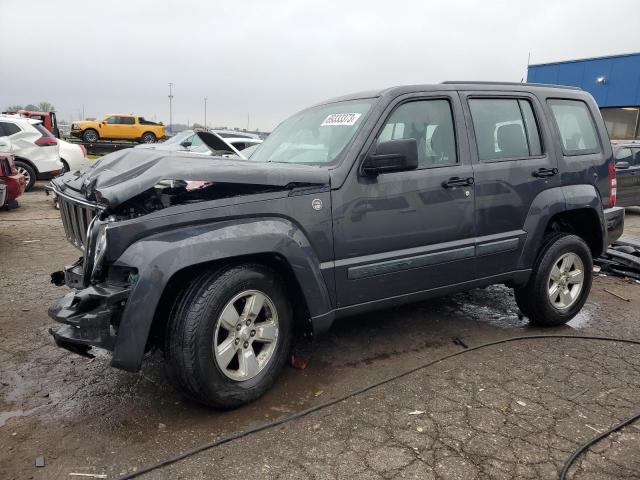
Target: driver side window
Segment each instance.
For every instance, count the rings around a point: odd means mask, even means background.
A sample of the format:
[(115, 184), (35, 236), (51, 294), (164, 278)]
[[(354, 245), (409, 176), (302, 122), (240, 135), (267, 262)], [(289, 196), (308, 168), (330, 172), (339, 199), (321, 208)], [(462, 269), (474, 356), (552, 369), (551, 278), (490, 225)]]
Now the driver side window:
[(417, 140), (418, 154), (418, 169), (449, 165), (458, 163), (456, 151), (455, 136), (451, 106), (448, 100), (441, 99), (413, 101), (400, 105), (391, 115), (384, 126), (378, 138), (378, 143), (392, 140), (413, 138)]

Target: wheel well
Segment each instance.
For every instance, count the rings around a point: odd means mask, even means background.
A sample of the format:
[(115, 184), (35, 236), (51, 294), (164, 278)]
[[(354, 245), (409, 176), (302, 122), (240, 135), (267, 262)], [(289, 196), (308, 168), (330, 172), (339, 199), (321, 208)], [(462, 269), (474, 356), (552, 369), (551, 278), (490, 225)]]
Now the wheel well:
[(60, 159), (64, 166), (67, 171), (69, 171), (70, 170), (68, 162), (63, 158), (61, 156)]
[(310, 316), (304, 295), (291, 266), (284, 257), (276, 253), (246, 255), (193, 265), (180, 270), (173, 275), (166, 284), (155, 311), (147, 347), (157, 346), (162, 347), (165, 329), (173, 305), (194, 278), (204, 271), (210, 271), (234, 265), (245, 263), (257, 263), (272, 268), (281, 276), (292, 304), (296, 335), (305, 334), (311, 332)]
[(590, 208), (585, 208), (566, 211), (554, 215), (549, 221), (546, 228), (545, 235), (552, 232), (563, 232), (577, 235), (583, 239), (589, 247), (593, 256), (599, 256), (603, 250), (603, 241), (600, 220), (595, 210)]
[(141, 136), (140, 138), (143, 138), (146, 134), (150, 134), (154, 136), (154, 138), (158, 138), (157, 137), (154, 132), (150, 131), (145, 131)]
[(15, 159), (15, 161), (20, 161), (27, 164), (32, 168), (33, 168), (37, 175), (38, 174), (40, 173), (36, 166), (29, 160), (25, 158), (16, 156)]

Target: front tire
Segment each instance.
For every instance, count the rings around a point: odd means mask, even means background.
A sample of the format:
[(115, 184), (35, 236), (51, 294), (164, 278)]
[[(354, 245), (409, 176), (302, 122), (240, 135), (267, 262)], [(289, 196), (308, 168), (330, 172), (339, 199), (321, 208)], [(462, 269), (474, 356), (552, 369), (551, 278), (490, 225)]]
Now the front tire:
[(292, 311), (283, 283), (274, 271), (262, 265), (246, 264), (201, 274), (183, 293), (174, 306), (170, 315), (165, 338), (165, 356), (174, 381), (184, 394), (196, 401), (215, 408), (234, 408), (255, 400), (268, 390), (288, 359), (292, 341), (293, 324)]
[(100, 137), (97, 131), (93, 129), (88, 129), (83, 132), (82, 137), (83, 141), (87, 143), (94, 143), (98, 141)]
[(15, 166), (18, 172), (25, 176), (26, 184), (25, 191), (30, 191), (35, 183), (36, 179), (37, 179), (37, 175), (33, 167), (27, 163), (16, 159), (15, 162)]
[(557, 326), (565, 324), (573, 318), (582, 308), (589, 294), (592, 282), (593, 263), (590, 249), (579, 236), (568, 234), (555, 234), (544, 240), (542, 247), (530, 278), (526, 286), (514, 289), (516, 301), (523, 314), (528, 317), (531, 325), (548, 326)]

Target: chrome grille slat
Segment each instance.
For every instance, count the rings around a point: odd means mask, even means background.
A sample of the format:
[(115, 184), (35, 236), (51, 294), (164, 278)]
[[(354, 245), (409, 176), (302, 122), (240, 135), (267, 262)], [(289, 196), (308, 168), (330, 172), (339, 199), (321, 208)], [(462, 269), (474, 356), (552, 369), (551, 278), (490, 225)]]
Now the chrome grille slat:
[(83, 250), (87, 239), (87, 231), (90, 224), (93, 219), (98, 213), (98, 208), (91, 205), (85, 202), (75, 201), (56, 192), (61, 215), (61, 218), (67, 239), (71, 243), (79, 249)]

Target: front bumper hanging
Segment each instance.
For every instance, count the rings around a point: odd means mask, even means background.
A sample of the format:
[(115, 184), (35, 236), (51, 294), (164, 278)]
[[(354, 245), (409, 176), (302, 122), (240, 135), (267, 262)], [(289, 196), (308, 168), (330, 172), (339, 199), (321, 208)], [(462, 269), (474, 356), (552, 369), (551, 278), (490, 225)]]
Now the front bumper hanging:
[(120, 318), (130, 291), (130, 287), (102, 286), (94, 285), (77, 292), (72, 292), (66, 295), (51, 306), (48, 313), (51, 318), (64, 325), (56, 329), (50, 327), (49, 331), (58, 346), (78, 354), (91, 357), (89, 351), (91, 347), (98, 347), (113, 351), (115, 344)]

